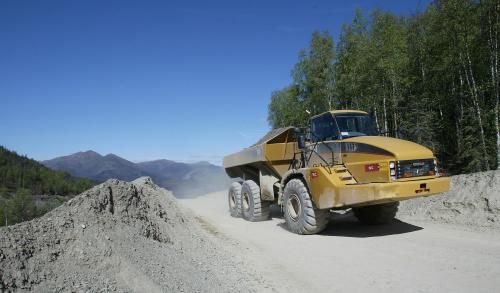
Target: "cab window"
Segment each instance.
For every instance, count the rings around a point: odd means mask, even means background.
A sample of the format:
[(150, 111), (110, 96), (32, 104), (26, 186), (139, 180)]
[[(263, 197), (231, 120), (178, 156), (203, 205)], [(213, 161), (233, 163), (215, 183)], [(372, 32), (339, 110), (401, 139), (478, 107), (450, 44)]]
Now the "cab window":
[(333, 117), (329, 112), (328, 114), (317, 117), (311, 120), (311, 138), (312, 142), (322, 141), (329, 140), (334, 140), (338, 139), (339, 135), (338, 130)]

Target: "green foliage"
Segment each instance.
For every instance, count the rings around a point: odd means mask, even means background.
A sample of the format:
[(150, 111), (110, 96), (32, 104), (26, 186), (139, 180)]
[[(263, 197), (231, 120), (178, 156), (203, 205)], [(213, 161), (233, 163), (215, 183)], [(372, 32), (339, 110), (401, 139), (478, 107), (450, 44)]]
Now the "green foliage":
[(280, 91), (273, 92), (269, 108), (268, 121), (275, 127), (294, 125), (297, 126), (303, 126), (307, 125), (309, 115), (306, 110), (313, 115), (329, 110), (333, 102), (333, 93), (334, 77), (333, 75), (335, 51), (332, 37), (327, 33), (314, 32), (311, 41), (309, 51), (301, 51), (299, 55), (299, 61), (295, 66), (292, 72), (293, 84)]
[(5, 220), (6, 216), (5, 212), (6, 204), (6, 200), (4, 198), (0, 197), (0, 227), (4, 225), (5, 225)]
[(444, 167), (451, 173), (473, 172), (499, 167), (500, 149), (500, 140), (498, 135), (500, 78), (500, 67), (498, 47), (500, 31), (500, 3), (496, 0), (479, 1), (465, 0), (438, 0), (430, 4), (423, 12), (407, 17), (400, 17), (378, 10), (372, 11), (367, 18), (360, 10), (356, 10), (352, 23), (343, 26), (337, 48), (333, 50), (333, 41), (327, 33), (313, 33), (309, 52), (302, 51), (293, 70), (293, 85), (273, 94), (269, 108), (269, 122), (273, 127), (293, 125), (307, 125), (307, 116), (303, 114), (306, 108), (314, 114), (333, 108), (342, 109), (361, 109), (373, 114), (378, 130), (387, 132), (392, 136), (411, 140), (431, 148), (437, 155)]
[(7, 212), (9, 220), (9, 223), (16, 223), (29, 220), (33, 218), (37, 215), (37, 211), (31, 196), (31, 191), (24, 189), (19, 189), (16, 193), (13, 198), (8, 201), (7, 206)]
[(298, 95), (304, 104), (305, 109), (309, 110), (314, 115), (329, 110), (331, 106), (331, 100), (333, 93), (333, 73), (334, 47), (332, 37), (327, 33), (314, 32), (311, 40), (309, 52), (302, 51), (299, 56), (299, 61), (296, 65), (292, 73), (294, 82), (298, 90)]
[(298, 92), (297, 87), (291, 86), (282, 90), (273, 92), (271, 97), (271, 101), (269, 105), (268, 120), (274, 127), (285, 127), (290, 125), (305, 126), (304, 122), (307, 122), (307, 114), (303, 105), (298, 98)]
[(45, 210), (37, 208), (34, 203), (32, 195), (57, 195), (66, 196), (78, 194), (93, 186), (93, 182), (87, 179), (73, 178), (68, 173), (51, 170), (34, 160), (19, 155), (0, 146), (0, 226), (19, 222), (29, 220), (43, 213)]
[(27, 189), (31, 190), (33, 194), (66, 195), (71, 195), (78, 194), (94, 185), (89, 179), (73, 178), (67, 172), (63, 172), (51, 170), (34, 160), (19, 155), (0, 146), (0, 189), (14, 194), (18, 189)]

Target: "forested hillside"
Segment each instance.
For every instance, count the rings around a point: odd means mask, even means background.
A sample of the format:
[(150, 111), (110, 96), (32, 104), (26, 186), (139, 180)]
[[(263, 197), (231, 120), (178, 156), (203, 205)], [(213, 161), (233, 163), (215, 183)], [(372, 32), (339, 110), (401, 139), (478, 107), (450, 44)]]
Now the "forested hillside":
[(460, 173), (496, 169), (500, 162), (499, 103), (500, 88), (499, 61), (500, 1), (440, 0), (432, 3), (423, 11), (408, 17), (403, 17), (379, 10), (368, 12), (356, 11), (352, 23), (344, 25), (337, 45), (327, 32), (314, 32), (309, 49), (300, 52), (298, 61), (292, 71), (293, 83), (272, 94), (268, 119), (273, 128), (290, 125), (305, 126), (309, 117), (307, 110), (313, 115), (331, 109), (362, 109), (372, 114), (378, 130), (391, 136), (411, 140), (429, 147), (436, 153), (445, 169), (451, 173)]
[(64, 196), (75, 195), (93, 186), (93, 182), (87, 179), (83, 179), (71, 177), (67, 172), (53, 171), (34, 160), (30, 159), (25, 156), (21, 156), (14, 152), (0, 146), (0, 226), (28, 220), (45, 212), (50, 207), (45, 204), (36, 204), (35, 199), (32, 195), (57, 195), (57, 197), (46, 199), (52, 207), (59, 202), (64, 200)]

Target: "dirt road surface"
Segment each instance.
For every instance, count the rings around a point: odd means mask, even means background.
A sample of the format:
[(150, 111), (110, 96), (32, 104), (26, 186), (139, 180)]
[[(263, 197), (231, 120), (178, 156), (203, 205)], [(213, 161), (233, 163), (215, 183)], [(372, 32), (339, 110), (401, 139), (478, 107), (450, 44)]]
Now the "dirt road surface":
[(349, 214), (334, 216), (326, 231), (319, 235), (303, 236), (293, 234), (287, 230), (278, 209), (274, 212), (272, 220), (254, 223), (230, 216), (227, 207), (227, 196), (225, 192), (218, 192), (196, 198), (180, 200), (181, 204), (193, 211), (204, 228), (210, 233), (233, 248), (234, 252), (247, 257), (252, 265), (267, 278), (274, 281), (276, 286), (269, 291), (288, 292), (500, 292), (500, 231), (413, 221), (407, 218), (386, 226), (366, 226), (359, 223)]

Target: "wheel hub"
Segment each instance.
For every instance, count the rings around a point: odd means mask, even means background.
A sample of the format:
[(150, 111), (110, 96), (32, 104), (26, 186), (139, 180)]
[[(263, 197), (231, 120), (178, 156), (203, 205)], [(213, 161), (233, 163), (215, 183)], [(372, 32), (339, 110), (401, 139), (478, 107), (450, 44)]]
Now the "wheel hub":
[(230, 208), (232, 209), (234, 208), (236, 204), (234, 192), (231, 192), (230, 197), (230, 202), (229, 200)]
[(287, 202), (287, 206), (288, 214), (293, 221), (297, 221), (301, 215), (302, 211), (301, 203), (299, 198), (296, 194), (292, 194), (289, 198)]
[(243, 195), (242, 208), (246, 211), (248, 211), (250, 206), (249, 202), (249, 198), (248, 193), (245, 192)]

